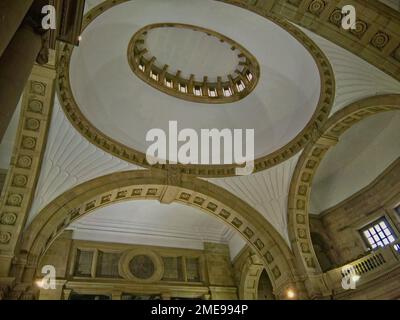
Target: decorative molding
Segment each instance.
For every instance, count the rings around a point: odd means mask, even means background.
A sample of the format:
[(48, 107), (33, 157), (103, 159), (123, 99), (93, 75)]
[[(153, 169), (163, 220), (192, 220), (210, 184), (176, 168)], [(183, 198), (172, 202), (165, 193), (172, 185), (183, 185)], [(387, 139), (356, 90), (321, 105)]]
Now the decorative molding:
[[(193, 102), (212, 104), (231, 103), (242, 99), (249, 95), (257, 85), (260, 75), (260, 67), (256, 58), (247, 50), (233, 40), (217, 32), (197, 26), (177, 23), (159, 23), (146, 26), (135, 33), (129, 44), (128, 51), (128, 60), (132, 70), (140, 79), (154, 88), (172, 96)], [(192, 74), (190, 78), (184, 78), (181, 73), (186, 70), (178, 70), (176, 74), (172, 74), (168, 71), (169, 65), (161, 65), (157, 63), (157, 57), (148, 55), (148, 48), (146, 48), (146, 36), (149, 31), (161, 28), (169, 28), (186, 29), (205, 34), (216, 39), (214, 41), (228, 44), (231, 47), (225, 49), (234, 51), (237, 56), (238, 65), (236, 67), (235, 74), (224, 74), (218, 75), (218, 81), (211, 81), (209, 75), (196, 75)]]
[[(54, 61), (45, 66), (34, 66), (33, 70), (23, 95), (22, 108), (15, 144), (7, 177), (0, 201), (0, 255), (7, 256), (12, 259), (20, 234), (24, 227), (34, 194), (40, 171), (43, 155), (46, 145), (48, 129), (51, 117), (54, 95), (54, 86), (56, 73), (53, 65)], [(0, 276), (8, 276), (9, 269), (5, 266), (4, 268), (0, 268)]]
[[(125, 252), (122, 256), (119, 262), (119, 273), (126, 279), (144, 283), (159, 282), (163, 278), (164, 272), (164, 264), (162, 258), (158, 254), (153, 251), (146, 249), (136, 249)], [(135, 275), (135, 270), (132, 270), (132, 263), (135, 258), (140, 258), (148, 263), (152, 264), (153, 270), (151, 275), (144, 273), (151, 270), (144, 270), (146, 266), (142, 266), (142, 271), (139, 265), (136, 271), (139, 273)], [(141, 275), (140, 272), (144, 272)]]
[(296, 155), (290, 159), (272, 168), (248, 176), (238, 177), (217, 178), (207, 179), (207, 181), (219, 186), (232, 193), (246, 202), (262, 214), (274, 227), (277, 230), (290, 246), (290, 242), (288, 234), (287, 213), (287, 200), (289, 192), (291, 179), (296, 165), (300, 155)]
[(216, 0), (235, 5), (252, 11), (260, 15), (273, 15), (304, 27), (353, 53), (396, 79), (400, 81), (400, 13), (376, 1), (354, 0), (347, 1), (345, 5), (353, 5), (357, 11), (356, 30), (346, 30), (341, 27), (342, 15), (341, 11), (342, 1), (338, 0), (272, 0), (268, 1), (256, 0)]
[(115, 172), (139, 169), (138, 167), (113, 156), (112, 156), (93, 145), (82, 136), (71, 124), (64, 113), (56, 96), (53, 109), (46, 150), (44, 155), (42, 167), (37, 185), (37, 188), (28, 219), (28, 224), (32, 221), (37, 214), (49, 203), (64, 192), (82, 183), (103, 175)]
[(400, 82), (377, 68), (363, 59), (313, 32), (301, 27), (301, 28), (321, 49), (325, 53), (331, 64), (335, 75), (336, 84), (334, 104), (331, 110), (331, 115), (343, 108), (359, 100), (375, 95), (379, 95), (400, 93)]
[[(243, 201), (223, 189), (201, 180), (187, 176), (182, 176), (181, 181), (175, 185), (168, 185), (167, 175), (162, 171), (131, 171), (120, 173), (116, 173), (87, 182), (63, 194), (43, 209), (35, 219), (24, 234), (21, 247), (21, 262), (26, 258), (29, 262), (27, 267), (22, 265), (18, 268), (34, 267), (38, 260), (53, 242), (70, 224), (100, 207), (106, 206), (116, 202), (148, 199), (153, 200), (160, 200), (167, 189), (173, 188), (177, 191), (174, 201), (197, 208), (215, 216), (237, 230), (248, 243), (263, 259), (269, 272), (270, 277), (274, 279), (274, 286), (279, 287), (292, 279), (295, 267), (292, 263), (292, 255), (286, 243), (269, 223), (255, 210), (249, 206)], [(279, 271), (279, 277), (273, 278), (272, 270)], [(28, 257), (24, 258), (23, 252), (28, 252)], [(274, 256), (273, 263), (268, 257)], [(247, 230), (252, 230), (251, 235)], [(18, 274), (24, 269), (19, 269)]]
[[(335, 97), (335, 81), (333, 72), (329, 62), (324, 54), (313, 41), (294, 25), (280, 18), (265, 13), (263, 16), (283, 28), (303, 45), (313, 57), (318, 67), (321, 79), (321, 93), (319, 102), (312, 117), (305, 128), (288, 144), (271, 154), (255, 160), (255, 171), (261, 171), (272, 167), (290, 158), (301, 150), (311, 139), (314, 133), (322, 127), (329, 115)], [(74, 48), (68, 44), (61, 48), (58, 75), (59, 97), (64, 110), (71, 122), (82, 135), (91, 142), (105, 151), (124, 160), (149, 169), (145, 154), (128, 147), (112, 139), (96, 128), (92, 124), (81, 112), (72, 92), (69, 73), (71, 56)], [(234, 176), (238, 165), (222, 165), (218, 166), (196, 165), (156, 165), (152, 167), (158, 169), (177, 168), (181, 173), (206, 177)], [(113, 1), (107, 0), (90, 11), (83, 20), (85, 29), (95, 18), (114, 6), (126, 2), (126, 0)]]
[[(117, 220), (113, 217), (105, 218), (98, 218), (95, 214), (79, 221), (70, 226), (67, 230), (73, 230), (74, 234), (73, 238), (83, 240), (112, 242), (121, 243), (133, 243), (147, 245), (167, 246), (179, 248), (198, 249), (202, 249), (205, 242), (222, 243), (227, 245), (235, 234), (235, 231), (224, 225), (210, 225), (205, 222), (205, 225), (196, 225), (194, 222), (195, 227), (186, 223), (180, 224), (173, 227), (169, 225), (167, 226), (162, 225), (162, 221), (159, 223), (155, 221), (149, 224), (147, 221), (139, 221)], [(170, 217), (176, 221), (177, 217)]]
[(259, 257), (253, 253), (253, 251), (247, 246), (242, 252), (239, 259), (240, 259), (238, 267), (241, 273), (239, 281), (239, 300), (258, 300), (258, 292), (259, 282), (261, 275), (264, 270), (264, 266)]

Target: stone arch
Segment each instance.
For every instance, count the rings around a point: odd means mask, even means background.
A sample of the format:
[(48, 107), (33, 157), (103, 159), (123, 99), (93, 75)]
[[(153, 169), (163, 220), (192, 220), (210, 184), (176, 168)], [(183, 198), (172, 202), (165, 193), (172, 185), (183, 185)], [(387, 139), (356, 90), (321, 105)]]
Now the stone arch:
[[(260, 281), (262, 281), (262, 276), (266, 276), (269, 283), (267, 284), (271, 286), (271, 299), (267, 300), (286, 299), (286, 290), (292, 287), (288, 285), (277, 290), (273, 287), (272, 282), (264, 265), (262, 261), (258, 255), (253, 253), (248, 249), (247, 257), (241, 266), (241, 272), (239, 282), (239, 298), (242, 300), (259, 300)], [(302, 293), (300, 292), (300, 298)]]
[(258, 256), (254, 255), (249, 257), (244, 263), (242, 268), (242, 272), (240, 280), (239, 291), (239, 298), (242, 300), (257, 300), (258, 296), (258, 288), (259, 280), (264, 269), (264, 265), (260, 260)]
[(238, 231), (251, 247), (260, 257), (276, 290), (295, 281), (295, 268), (293, 256), (288, 246), (282, 237), (262, 215), (242, 200), (223, 189), (206, 181), (192, 177), (159, 170), (139, 170), (116, 173), (98, 178), (84, 183), (66, 192), (47, 205), (35, 218), (23, 235), (21, 240), (14, 270), (17, 281), (25, 290), (31, 286), (39, 260), (59, 234), (73, 222), (98, 208), (122, 201), (141, 200), (145, 199), (156, 200), (166, 204), (175, 202), (195, 207), (215, 216)]
[(322, 272), (314, 251), (311, 239), (309, 223), (309, 209), (311, 190), (313, 179), (320, 164), (329, 149), (337, 144), (341, 135), (350, 128), (357, 123), (372, 115), (383, 112), (396, 110), (400, 110), (400, 95), (396, 94), (388, 95), (376, 96), (364, 99), (351, 104), (333, 115), (328, 121), (319, 134), (304, 150), (298, 162), (292, 178), (288, 201), (288, 215), (289, 237), (292, 244), (292, 248), (297, 261), (298, 266), (304, 274), (313, 276), (314, 280), (313, 284), (306, 285), (309, 289), (309, 293), (319, 295), (326, 289), (322, 277), (315, 281)]

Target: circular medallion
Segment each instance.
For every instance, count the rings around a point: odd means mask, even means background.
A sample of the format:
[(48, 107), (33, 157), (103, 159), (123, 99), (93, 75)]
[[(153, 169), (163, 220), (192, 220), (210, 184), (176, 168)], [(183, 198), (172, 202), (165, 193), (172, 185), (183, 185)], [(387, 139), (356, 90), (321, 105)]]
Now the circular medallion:
[(149, 256), (143, 255), (138, 255), (134, 257), (133, 257), (131, 261), (129, 263), (129, 268), (133, 276), (134, 276), (139, 279), (146, 280), (150, 279), (154, 274), (155, 270), (155, 266), (153, 261)]
[(151, 283), (160, 281), (162, 278), (164, 270), (163, 262), (161, 258), (157, 253), (144, 249), (139, 248), (137, 249), (131, 250), (124, 253), (121, 258), (119, 264), (119, 272), (123, 278), (134, 281), (138, 282), (142, 282)]

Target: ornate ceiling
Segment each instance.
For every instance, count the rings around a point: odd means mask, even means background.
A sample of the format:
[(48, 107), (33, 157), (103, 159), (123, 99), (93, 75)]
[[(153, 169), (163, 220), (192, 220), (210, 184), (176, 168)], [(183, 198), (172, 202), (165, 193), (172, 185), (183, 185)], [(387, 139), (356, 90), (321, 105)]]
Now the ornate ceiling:
[(383, 4), (383, 2), (393, 5), (393, 0), (376, 1), (356, 0), (346, 1), (346, 5), (354, 5), (357, 15), (356, 30), (345, 30), (340, 26), (343, 16), (341, 12), (343, 2), (339, 0), (218, 0), (243, 7), (262, 15), (269, 14), (284, 18), (313, 32), (323, 37), (357, 55), (400, 81), (400, 13)]
[(163, 205), (156, 201), (143, 201), (138, 201), (124, 202), (100, 209), (72, 224), (69, 229), (74, 231), (74, 239), (120, 243), (132, 243), (144, 245), (194, 249), (203, 249), (204, 242), (209, 242), (229, 244), (236, 233), (230, 228), (213, 217), (204, 213), (199, 213), (196, 209), (178, 204)]
[[(361, 53), (356, 50), (358, 41), (366, 44), (367, 35), (373, 36), (374, 25), (369, 26), (368, 32), (360, 39), (353, 35), (337, 31), (336, 41), (346, 48), (363, 56), (370, 63), (316, 34), (328, 35), (337, 27), (329, 22), (318, 25), (322, 19), (327, 19), (336, 5), (335, 1), (329, 2), (318, 14), (309, 11), (310, 1), (247, 1), (245, 7), (252, 9), (293, 17), (295, 12), (304, 12), (306, 19), (294, 18), (302, 25), (314, 30), (301, 29), (307, 36), (297, 33), (291, 35), (279, 26), (280, 20), (272, 22), (242, 9), (219, 2), (209, 2), (218, 17), (225, 16), (216, 8), (223, 8), (225, 14), (229, 12), (224, 25), (231, 26), (231, 15), (237, 15), (239, 23), (234, 25), (236, 29), (227, 30), (203, 7), (195, 12), (199, 16), (184, 19), (185, 15), (169, 16), (175, 22), (188, 23), (210, 28), (230, 37), (247, 48), (255, 55), (261, 66), (261, 79), (256, 89), (246, 98), (236, 103), (241, 105), (227, 104), (232, 110), (225, 112), (217, 108), (225, 106), (191, 104), (166, 95), (145, 84), (131, 72), (126, 54), (129, 41), (135, 32), (145, 25), (161, 21), (154, 18), (154, 10), (161, 5), (163, 13), (168, 14), (166, 1), (156, 6), (156, 1), (146, 1), (148, 8), (140, 10), (134, 24), (130, 19), (133, 13), (125, 9), (142, 1), (138, 0), (119, 4), (94, 20), (88, 27), (78, 50), (64, 52), (66, 58), (72, 55), (71, 68), (65, 63), (63, 71), (70, 70), (72, 92), (64, 91), (68, 73), (62, 72), (59, 80), (61, 85), (60, 95), (63, 106), (56, 100), (43, 166), (29, 220), (30, 221), (51, 201), (73, 187), (105, 174), (142, 168), (142, 159), (131, 150), (144, 150), (139, 141), (131, 141), (148, 127), (161, 126), (154, 115), (168, 119), (173, 115), (192, 126), (191, 119), (201, 120), (199, 126), (258, 126), (262, 138), (258, 144), (259, 156), (266, 156), (258, 165), (256, 174), (246, 177), (227, 177), (232, 171), (228, 168), (192, 171), (207, 176), (207, 180), (231, 192), (242, 199), (264, 216), (288, 243), (287, 200), (291, 178), (299, 156), (301, 145), (275, 152), (279, 147), (287, 145), (306, 126), (316, 109), (321, 91), (320, 70), (311, 53), (319, 55), (332, 66), (336, 83), (330, 88), (332, 107), (325, 110), (331, 115), (350, 103), (372, 95), (388, 93), (400, 93), (400, 83), (376, 68), (374, 64), (388, 73), (393, 73), (395, 59), (383, 57), (392, 49), (397, 30), (389, 26), (389, 30), (394, 30), (394, 35), (381, 51), (370, 45)], [(202, 10), (215, 25), (205, 25), (201, 15)], [(127, 103), (120, 108), (120, 102), (127, 101), (133, 91), (135, 105)], [(120, 24), (114, 23), (113, 13), (125, 17)], [(273, 97), (262, 91), (270, 85), (275, 89)], [(193, 4), (186, 0), (179, 13), (189, 9)], [(286, 77), (282, 78), (262, 70), (283, 72)], [(311, 47), (307, 50), (298, 40), (310, 38), (307, 42)], [(371, 121), (369, 125), (379, 129), (383, 123)], [(271, 43), (277, 43), (282, 48), (274, 53)], [(354, 141), (349, 130), (349, 142), (343, 135), (344, 145)], [(294, 96), (287, 96), (278, 88), (285, 88)], [(384, 10), (376, 14), (387, 17), (391, 15)], [(360, 152), (368, 151), (368, 145), (360, 146)], [(121, 142), (131, 147), (124, 153)], [(121, 36), (121, 43), (109, 42)], [(283, 58), (287, 62), (283, 65), (275, 62)], [(114, 138), (112, 144), (108, 144), (107, 135)], [(340, 197), (350, 196), (350, 191), (341, 193)], [(87, 1), (88, 5), (97, 4), (102, 1)], [(244, 37), (240, 36), (243, 29), (248, 31)], [(72, 104), (71, 92), (75, 98), (76, 105)], [(273, 31), (261, 32), (266, 26)], [(89, 126), (88, 118), (97, 129)], [(182, 224), (183, 228), (190, 228), (190, 224)], [(287, 107), (295, 101), (302, 103)], [(382, 56), (385, 63), (377, 62)], [(71, 104), (65, 104), (67, 98)], [(134, 92), (133, 85), (138, 86)]]
[(248, 51), (238, 43), (212, 30), (192, 25), (171, 23), (159, 23), (146, 26), (136, 32), (129, 44), (128, 51), (128, 60), (133, 72), (141, 79), (152, 87), (172, 96), (193, 102), (210, 104), (215, 103), (230, 103), (245, 98), (253, 91), (257, 84), (260, 76), (260, 67), (256, 58)]
[[(206, 6), (196, 1), (143, 1), (139, 0), (119, 3), (106, 2), (92, 11), (79, 48), (72, 51), (68, 46), (63, 49), (59, 81), (61, 102), (74, 125), (91, 141), (103, 149), (129, 162), (146, 166), (145, 152), (149, 144), (145, 142), (146, 133), (153, 128), (167, 129), (169, 120), (177, 120), (180, 128), (192, 128), (198, 131), (204, 128), (228, 128), (255, 129), (256, 170), (260, 171), (283, 161), (298, 152), (328, 115), (334, 95), (334, 81), (332, 71), (323, 53), (300, 31), (288, 23), (278, 20), (273, 21), (237, 7), (209, 0)], [(254, 55), (260, 65), (260, 79), (254, 91), (248, 97), (236, 102), (218, 106), (203, 104), (201, 109), (197, 104), (179, 100), (158, 92), (138, 79), (127, 66), (126, 50), (133, 33), (144, 27), (162, 21), (170, 21), (206, 27), (236, 41)], [(235, 166), (226, 165), (219, 168), (199, 166), (179, 168), (182, 172), (206, 176), (233, 175)], [(190, 42), (180, 49), (186, 52), (191, 50)], [(209, 55), (218, 57), (218, 52), (209, 51)], [(308, 80), (303, 82), (305, 73)], [(257, 30), (266, 30), (262, 34)], [(277, 45), (268, 45), (276, 41)]]

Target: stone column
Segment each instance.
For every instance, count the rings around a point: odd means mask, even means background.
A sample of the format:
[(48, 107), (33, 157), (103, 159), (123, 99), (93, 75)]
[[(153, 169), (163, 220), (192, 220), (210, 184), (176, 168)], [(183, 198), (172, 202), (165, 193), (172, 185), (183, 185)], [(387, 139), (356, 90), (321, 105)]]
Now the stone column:
[(1, 57), (14, 35), (17, 31), (34, 0), (1, 0), (0, 3), (0, 55)]
[(0, 140), (1, 140), (6, 130), (15, 110), (21, 95), (37, 58), (42, 47), (42, 37), (33, 30), (34, 29), (25, 23), (19, 28), (9, 45), (0, 58)]

